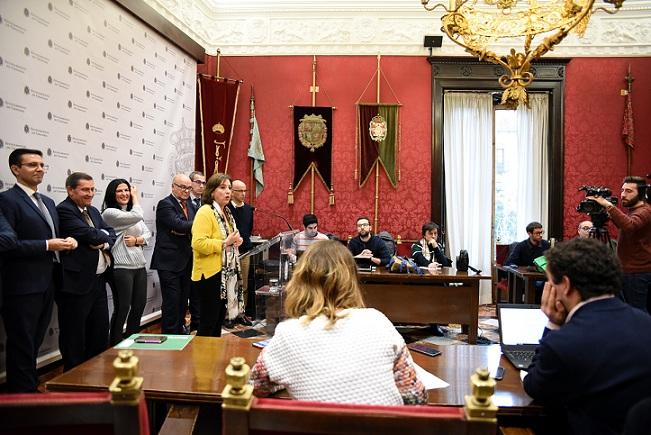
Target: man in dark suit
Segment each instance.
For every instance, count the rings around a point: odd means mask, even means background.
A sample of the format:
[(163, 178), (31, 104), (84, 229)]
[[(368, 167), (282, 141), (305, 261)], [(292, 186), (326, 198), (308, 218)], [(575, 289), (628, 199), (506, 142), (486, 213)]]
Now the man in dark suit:
[(159, 201), (156, 211), (156, 242), (151, 262), (151, 268), (158, 271), (162, 295), (162, 309), (161, 332), (167, 334), (181, 334), (185, 325), (185, 313), (190, 290), (192, 263), (191, 232), (195, 209), (188, 200), (192, 186), (191, 181), (188, 176), (181, 174), (176, 174), (172, 182), (172, 194)]
[(74, 237), (80, 246), (74, 251), (62, 255), (63, 275), (62, 287), (56, 294), (60, 332), (59, 344), (64, 364), (64, 370), (68, 370), (105, 350), (108, 346), (109, 322), (105, 275), (111, 264), (110, 250), (116, 240), (116, 235), (113, 229), (104, 222), (99, 211), (91, 205), (95, 190), (94, 180), (90, 175), (76, 171), (66, 178), (66, 189), (69, 196), (57, 206), (62, 235)]
[(58, 237), (59, 221), (54, 202), (49, 198), (37, 191), (46, 171), (41, 151), (28, 149), (16, 149), (9, 155), (9, 166), (16, 179), (14, 187), (0, 194), (0, 206), (9, 225), (15, 234), (15, 247), (5, 255), (3, 271), (3, 298), (2, 313), (7, 337), (6, 350), (7, 360), (6, 369), (8, 390), (15, 392), (35, 392), (38, 384), (36, 365), (37, 356), (51, 318), (55, 288), (60, 282), (60, 256), (64, 251), (73, 249), (78, 245), (73, 238), (63, 239)]
[[(188, 201), (193, 205), (195, 214), (202, 204), (201, 198), (205, 189), (206, 181), (204, 174), (199, 171), (193, 171), (188, 176), (192, 183), (192, 187)], [(190, 294), (189, 298), (190, 324), (188, 332), (198, 330), (200, 318), (200, 303), (198, 290), (194, 282), (191, 282)]]
[[(2, 272), (4, 261), (5, 252), (9, 251), (15, 248), (16, 244), (16, 235), (14, 230), (9, 224), (4, 216), (0, 208), (0, 273)], [(0, 311), (2, 307), (3, 296), (2, 289), (2, 275), (0, 275)]]
[(548, 279), (543, 292), (541, 308), (550, 320), (523, 383), (525, 390), (531, 397), (548, 405), (562, 406), (566, 410), (570, 428), (574, 433), (589, 434), (610, 434), (621, 433), (627, 412), (635, 403), (648, 396), (651, 386), (651, 316), (625, 303), (615, 296), (621, 289), (621, 267), (608, 246), (594, 239), (577, 238), (560, 244), (546, 253)]
[[(246, 184), (240, 180), (233, 180), (232, 185), (231, 201), (226, 205), (231, 211), (241, 237), (244, 241), (239, 247), (239, 251), (240, 255), (244, 254), (251, 250), (253, 246), (250, 238), (253, 230), (254, 217), (253, 214), (254, 208), (245, 202), (247, 190)], [(247, 315), (255, 317), (255, 309), (254, 292), (249, 291), (249, 279), (250, 263), (251, 257), (244, 257), (240, 261), (244, 302), (245, 304), (246, 315), (241, 315), (234, 321), (249, 326), (252, 324)]]

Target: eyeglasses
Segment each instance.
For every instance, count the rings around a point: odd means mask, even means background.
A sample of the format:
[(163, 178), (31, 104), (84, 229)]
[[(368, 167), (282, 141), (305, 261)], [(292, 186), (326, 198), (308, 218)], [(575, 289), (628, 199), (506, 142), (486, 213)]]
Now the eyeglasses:
[(370, 225), (370, 223), (360, 223), (362, 224), (357, 224), (357, 227), (360, 228), (365, 227), (369, 227)]
[(189, 191), (193, 188), (190, 186), (184, 186), (174, 183), (173, 184), (174, 186), (183, 191)]
[(578, 228), (582, 229), (580, 230), (588, 231), (593, 228), (591, 227), (593, 226), (582, 226)]
[(234, 189), (231, 191), (241, 193), (246, 193), (247, 191), (246, 189), (242, 190), (236, 190)]
[(33, 169), (39, 167), (43, 169), (46, 167), (45, 163), (31, 162), (29, 163), (23, 163), (16, 165), (19, 166), (24, 166)]
[(536, 230), (538, 231), (533, 231), (533, 234), (536, 235), (544, 235), (545, 231), (543, 230)]
[(194, 180), (191, 182), (196, 183), (201, 185), (205, 185), (206, 183), (206, 181), (198, 180)]

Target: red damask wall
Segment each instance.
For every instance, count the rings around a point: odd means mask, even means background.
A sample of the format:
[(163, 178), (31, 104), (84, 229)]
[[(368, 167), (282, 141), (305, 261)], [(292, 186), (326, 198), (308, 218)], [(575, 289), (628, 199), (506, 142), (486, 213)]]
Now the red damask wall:
[[(294, 194), (294, 206), (287, 205), (287, 193), (293, 170), (293, 134), (291, 105), (311, 105), (312, 56), (289, 56), (285, 57), (221, 57), (220, 75), (244, 80), (238, 105), (237, 124), (231, 151), (229, 172), (233, 177), (245, 179), (250, 185), (249, 162), (246, 156), (249, 139), (249, 99), (252, 85), (255, 89), (256, 109), (266, 160), (264, 167), (265, 190), (256, 201), (255, 234), (272, 235), (284, 228), (283, 221), (262, 212), (275, 213), (286, 217), (295, 228), (301, 229), (302, 216), (310, 209), (309, 176)], [(408, 239), (419, 237), (421, 224), (430, 218), (431, 128), (431, 68), (425, 57), (388, 57), (381, 58), (381, 68), (389, 84), (383, 79), (380, 98), (384, 102), (401, 101), (401, 149), (399, 155), (401, 178), (397, 188), (392, 187), (384, 174), (380, 175), (379, 227)], [(317, 60), (317, 84), (320, 88), (316, 104), (336, 107), (333, 116), (333, 163), (332, 174), (335, 196), (335, 206), (328, 206), (328, 192), (318, 177), (315, 186), (315, 213), (318, 217), (320, 230), (333, 233), (344, 238), (356, 234), (355, 221), (358, 216), (367, 215), (373, 220), (374, 202), (374, 179), (370, 180), (360, 189), (354, 177), (355, 161), (356, 102), (369, 85), (362, 101), (375, 102), (375, 81), (370, 82), (376, 68), (376, 58), (372, 56), (319, 56)], [(202, 72), (215, 73), (214, 63), (211, 59)]]
[[(609, 186), (617, 197), (627, 168), (626, 152), (621, 135), (625, 97), (620, 95), (620, 89), (626, 89), (625, 75), (629, 64), (635, 78), (632, 95), (635, 126), (635, 147), (633, 153), (632, 175), (643, 175), (651, 172), (651, 87), (651, 58), (576, 58), (569, 63), (566, 70), (564, 133), (564, 228), (565, 238), (575, 237), (577, 223), (586, 218), (575, 211), (575, 207), (584, 196), (584, 192), (577, 192), (578, 187), (584, 184)], [(617, 233), (611, 225), (611, 236)]]
[[(568, 63), (566, 72), (564, 165), (564, 238), (574, 237), (576, 225), (582, 218), (574, 208), (584, 195), (576, 190), (582, 184), (608, 185), (617, 193), (627, 166), (621, 134), (624, 99), (618, 91), (625, 86), (626, 67), (630, 64), (635, 77), (633, 102), (635, 115), (636, 145), (634, 155), (633, 174), (651, 173), (651, 124), (648, 120), (651, 110), (651, 58), (577, 58)], [(256, 215), (255, 232), (270, 236), (284, 228), (282, 221), (263, 212), (276, 213), (287, 218), (294, 227), (300, 228), (302, 215), (309, 211), (309, 179), (295, 193), (294, 206), (287, 205), (287, 192), (292, 175), (293, 132), (290, 105), (310, 105), (312, 56), (289, 56), (285, 57), (221, 57), (220, 75), (244, 80), (240, 97), (229, 171), (232, 176), (249, 181), (249, 164), (246, 154), (249, 138), (249, 99), (252, 85), (255, 89), (256, 110), (267, 161), (264, 167), (265, 191), (254, 203), (260, 212)], [(382, 101), (401, 101), (401, 148), (399, 158), (402, 178), (395, 190), (383, 174), (380, 178), (379, 227), (405, 239), (419, 238), (421, 224), (430, 216), (431, 126), (431, 88), (430, 65), (424, 57), (387, 57), (382, 58), (381, 67), (391, 87), (382, 82)], [(333, 172), (336, 206), (328, 206), (328, 192), (319, 180), (316, 184), (315, 209), (321, 229), (344, 238), (355, 233), (355, 218), (360, 215), (373, 216), (374, 183), (372, 179), (361, 189), (354, 178), (355, 162), (355, 103), (368, 85), (363, 101), (375, 101), (375, 81), (369, 83), (376, 67), (376, 56), (319, 56), (317, 60), (317, 83), (320, 87), (316, 105), (334, 105)], [(215, 74), (215, 59), (210, 57), (199, 72)]]

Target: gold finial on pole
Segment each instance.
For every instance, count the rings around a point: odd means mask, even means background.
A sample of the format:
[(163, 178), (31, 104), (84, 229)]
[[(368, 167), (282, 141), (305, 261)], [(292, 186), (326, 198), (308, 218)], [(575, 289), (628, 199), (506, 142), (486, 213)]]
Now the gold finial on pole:
[(235, 357), (230, 359), (230, 363), (225, 370), (226, 376), (226, 385), (222, 393), (222, 408), (246, 409), (250, 409), (253, 398), (253, 386), (248, 384), (250, 369), (243, 357)]
[(381, 76), (380, 63), (381, 59), (381, 55), (379, 53), (377, 56), (377, 62), (376, 73), (377, 77), (376, 86), (376, 103), (379, 104), (381, 100), (380, 99)]
[(492, 398), (495, 389), (496, 381), (490, 377), (489, 372), (487, 368), (478, 368), (470, 379), (472, 390), (472, 395), (465, 396), (465, 403), (464, 408), (467, 419), (471, 421), (481, 421), (496, 422), (497, 406), (493, 403)]
[(220, 49), (217, 49), (216, 70), (216, 74), (214, 75), (218, 78), (220, 78), (220, 63), (221, 53)]
[(335, 204), (335, 197), (334, 192), (334, 188), (331, 184), (329, 196), (329, 206), (334, 206)]
[(143, 378), (137, 376), (138, 372), (138, 359), (131, 350), (121, 350), (113, 362), (113, 366), (115, 370), (116, 376), (109, 387), (109, 392), (112, 394), (111, 403), (115, 404), (132, 405), (137, 405), (142, 391)]
[(317, 62), (315, 54), (313, 57), (312, 66), (312, 84), (310, 88), (310, 91), (312, 95), (312, 107), (316, 107), (316, 93), (320, 92), (319, 91), (319, 87), (316, 84), (316, 68)]

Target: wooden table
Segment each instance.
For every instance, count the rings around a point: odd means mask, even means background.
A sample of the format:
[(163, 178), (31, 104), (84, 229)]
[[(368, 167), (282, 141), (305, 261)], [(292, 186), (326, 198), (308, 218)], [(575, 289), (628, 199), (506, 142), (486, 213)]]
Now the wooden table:
[(426, 271), (424, 275), (391, 273), (382, 268), (372, 272), (359, 272), (365, 304), (381, 311), (394, 323), (438, 324), (457, 323), (464, 325), (468, 328), (468, 342), (476, 345), (478, 324), (479, 281), (491, 277), (456, 271), (451, 268), (442, 268), (437, 274)]
[[(225, 369), (232, 356), (243, 356), (250, 366), (256, 361), (259, 350), (250, 344), (256, 339), (243, 339), (229, 334), (220, 338), (196, 337), (181, 351), (134, 350), (134, 354), (139, 358), (139, 375), (144, 378), (143, 388), (147, 399), (176, 403), (217, 405), (221, 400), (221, 393), (225, 385)], [(518, 371), (502, 356), (498, 345), (483, 346), (471, 345), (452, 345), (448, 346), (435, 346), (443, 353), (435, 358), (415, 353), (411, 353), (417, 364), (450, 384), (446, 389), (429, 390), (429, 403), (435, 405), (460, 406), (464, 405), (464, 396), (470, 394), (470, 377), (477, 367), (488, 367), (492, 374), (500, 364), (505, 370), (504, 379), (497, 382), (494, 400), (500, 408), (499, 415), (537, 415), (541, 413), (541, 408), (532, 404), (532, 399), (524, 392)], [(106, 391), (114, 377), (112, 363), (118, 352), (115, 348), (109, 350), (46, 383), (47, 391)]]
[[(536, 292), (535, 285), (536, 281), (546, 280), (546, 275), (537, 271), (531, 269), (527, 266), (513, 267), (504, 265), (498, 266), (498, 270), (507, 273), (509, 293), (509, 302), (514, 303), (519, 303), (523, 302), (523, 293), (524, 295), (524, 302), (528, 304), (534, 304)], [(497, 300), (500, 301), (500, 292), (498, 288)]]

